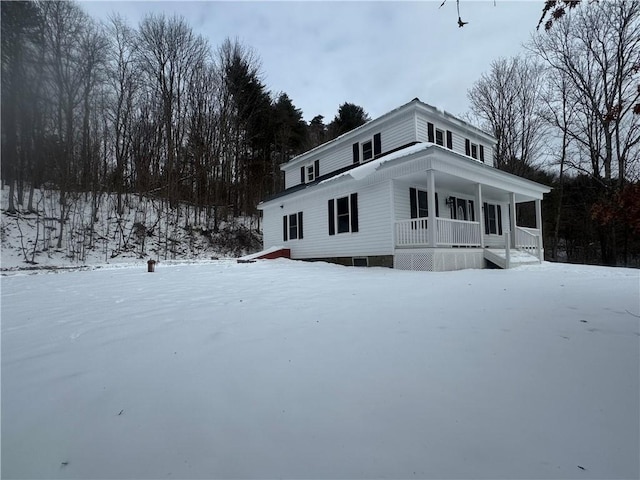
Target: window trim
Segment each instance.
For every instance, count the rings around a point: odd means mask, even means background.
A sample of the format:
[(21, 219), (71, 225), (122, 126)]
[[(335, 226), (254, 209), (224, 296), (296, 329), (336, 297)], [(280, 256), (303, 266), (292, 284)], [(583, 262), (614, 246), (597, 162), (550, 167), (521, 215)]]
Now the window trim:
[[(355, 143), (352, 145), (353, 155), (353, 164), (362, 163), (360, 164), (366, 163), (375, 159), (382, 153), (381, 137), (381, 133), (377, 133), (361, 142)], [(367, 147), (365, 151), (365, 146)], [(366, 155), (371, 155), (367, 157)]]
[[(328, 200), (328, 217), (329, 235), (332, 236), (337, 234), (350, 233), (356, 233), (359, 231), (358, 218), (357, 192), (352, 194)], [(346, 204), (346, 212), (339, 213), (339, 201), (346, 201)], [(341, 203), (343, 207), (345, 203)]]
[[(373, 152), (373, 139), (370, 139), (363, 142), (361, 142), (361, 153), (362, 163), (365, 163), (370, 161), (374, 159), (375, 156)], [(365, 151), (365, 145), (368, 145), (368, 147)], [(368, 154), (371, 156), (367, 157), (367, 155)]]
[[(300, 212), (283, 215), (283, 241), (286, 242), (293, 240), (303, 240), (303, 211)], [(295, 219), (295, 226), (292, 222), (291, 219)], [(295, 236), (291, 235), (295, 232)]]
[[(437, 127), (435, 127), (435, 132), (434, 136), (435, 144), (440, 146), (445, 147), (446, 143), (446, 131)], [(440, 139), (441, 143), (438, 142), (438, 136), (440, 133)]]
[[(483, 217), (485, 229), (485, 234), (488, 235), (503, 236), (502, 215), (502, 209), (500, 204), (495, 204), (484, 202), (483, 205)], [(494, 222), (495, 232), (492, 231), (490, 212), (494, 213)]]

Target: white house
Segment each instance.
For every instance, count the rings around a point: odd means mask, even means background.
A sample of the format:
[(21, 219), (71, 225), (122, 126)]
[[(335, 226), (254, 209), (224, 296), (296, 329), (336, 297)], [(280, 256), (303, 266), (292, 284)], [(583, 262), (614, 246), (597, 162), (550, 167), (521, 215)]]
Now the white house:
[[(301, 154), (281, 166), (285, 179), (285, 191), (260, 203), (258, 207), (263, 213), (264, 248), (272, 250), (278, 246), (290, 250), (291, 259), (331, 261), (351, 265), (391, 266), (395, 268), (438, 271), (485, 267), (488, 262), (504, 268), (517, 263), (541, 261), (543, 257), (542, 238), (541, 199), (551, 188), (499, 170), (493, 167), (494, 137), (447, 113), (416, 99), (337, 138)], [(535, 202), (536, 228), (517, 227), (516, 203)]]

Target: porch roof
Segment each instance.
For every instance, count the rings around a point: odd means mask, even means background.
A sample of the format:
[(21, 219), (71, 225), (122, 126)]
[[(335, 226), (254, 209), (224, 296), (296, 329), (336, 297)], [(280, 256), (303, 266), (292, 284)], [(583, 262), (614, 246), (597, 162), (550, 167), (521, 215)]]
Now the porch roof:
[(435, 171), (436, 188), (449, 190), (461, 193), (473, 193), (476, 184), (483, 185), (483, 192), (497, 199), (502, 198), (512, 192), (516, 195), (516, 201), (521, 202), (542, 199), (544, 194), (550, 192), (551, 188), (533, 181), (508, 173), (432, 143), (418, 143), (363, 164), (355, 165), (351, 168), (342, 170), (309, 185), (300, 185), (284, 191), (260, 203), (259, 208), (277, 199), (288, 195), (313, 193), (337, 182), (358, 182), (375, 183), (386, 180), (398, 179), (418, 185), (426, 183), (427, 171), (431, 170)]

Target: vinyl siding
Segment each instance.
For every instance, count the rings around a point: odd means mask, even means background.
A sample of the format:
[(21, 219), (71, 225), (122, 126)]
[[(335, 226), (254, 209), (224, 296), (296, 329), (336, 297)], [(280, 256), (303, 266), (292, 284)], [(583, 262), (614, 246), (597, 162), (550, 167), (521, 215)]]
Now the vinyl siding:
[[(465, 141), (468, 137), (474, 144), (483, 145), (485, 153), (485, 163), (490, 166), (494, 166), (493, 157), (493, 149), (491, 145), (483, 141), (479, 141), (475, 136), (460, 128), (448, 124), (441, 119), (435, 118), (429, 118), (422, 114), (418, 114), (416, 121), (417, 129), (417, 140), (423, 142), (428, 142), (428, 122), (433, 123), (435, 127), (445, 131), (452, 131), (453, 151), (460, 154), (465, 155)], [(446, 145), (446, 135), (445, 137), (445, 147)]]
[(369, 129), (357, 135), (338, 143), (327, 150), (309, 158), (305, 162), (295, 164), (291, 167), (285, 167), (285, 188), (290, 188), (300, 184), (300, 166), (312, 164), (316, 160), (320, 160), (320, 171), (321, 175), (347, 167), (353, 164), (353, 154), (352, 147), (354, 143), (362, 143), (372, 139), (376, 133), (381, 133), (381, 150), (383, 154), (389, 151), (416, 141), (414, 115), (410, 110), (403, 115), (381, 124), (376, 128)]
[[(395, 221), (411, 219), (410, 196), (409, 189), (413, 187), (427, 192), (427, 186), (400, 181), (394, 181), (394, 188), (393, 193), (394, 203)], [(449, 208), (445, 205), (445, 200), (449, 193), (435, 189), (438, 197), (438, 212), (442, 218), (449, 218)]]
[[(283, 246), (291, 249), (291, 257), (295, 259), (347, 256), (388, 255), (393, 253), (392, 238), (393, 233), (390, 200), (390, 182), (384, 182), (366, 186), (359, 186), (350, 181), (347, 185), (336, 188), (325, 188), (318, 192), (301, 196), (293, 194), (291, 198), (283, 198), (282, 208), (277, 204), (264, 209), (263, 234), (264, 249), (274, 246)], [(327, 203), (329, 199), (344, 197), (353, 193), (358, 193), (358, 217), (359, 231), (355, 233), (338, 233), (330, 236), (328, 232), (328, 218)], [(304, 239), (284, 241), (282, 234), (282, 216), (301, 211), (304, 213)]]

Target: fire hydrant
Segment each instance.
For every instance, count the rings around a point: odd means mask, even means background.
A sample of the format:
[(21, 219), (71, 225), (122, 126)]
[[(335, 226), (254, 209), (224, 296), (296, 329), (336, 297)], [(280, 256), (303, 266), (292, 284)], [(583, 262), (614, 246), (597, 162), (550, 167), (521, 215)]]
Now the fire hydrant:
[(153, 272), (155, 271), (155, 267), (156, 261), (154, 260), (148, 260), (147, 264), (148, 266), (148, 272)]

